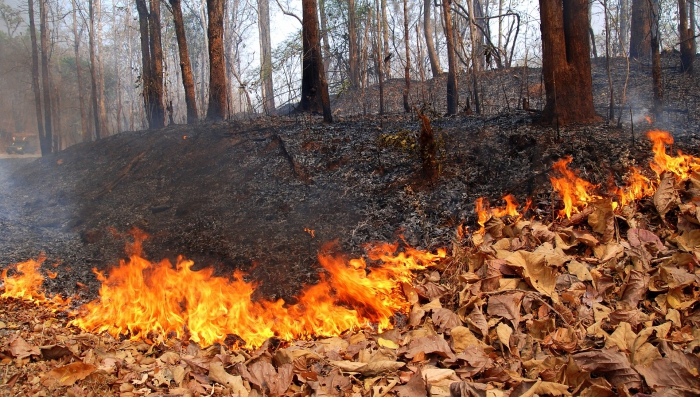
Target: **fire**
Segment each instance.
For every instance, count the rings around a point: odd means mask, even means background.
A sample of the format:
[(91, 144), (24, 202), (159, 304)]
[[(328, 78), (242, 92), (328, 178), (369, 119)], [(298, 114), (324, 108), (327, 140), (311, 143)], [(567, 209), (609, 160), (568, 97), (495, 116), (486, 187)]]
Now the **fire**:
[(36, 260), (30, 260), (16, 264), (16, 274), (10, 278), (8, 275), (8, 269), (3, 269), (2, 276), (5, 288), (5, 292), (0, 296), (3, 298), (14, 298), (35, 301), (45, 301), (46, 298), (41, 289), (44, 279), (43, 275), (39, 272), (42, 262), (46, 259), (42, 255)]
[(573, 213), (578, 212), (580, 207), (585, 207), (589, 203), (601, 197), (592, 193), (598, 186), (578, 177), (574, 171), (568, 169), (568, 164), (573, 160), (569, 155), (567, 157), (553, 164), (554, 171), (562, 174), (561, 178), (550, 177), (553, 188), (559, 195), (564, 203), (564, 209), (559, 212), (559, 217), (565, 217), (570, 218)]
[(229, 335), (236, 335), (246, 341), (248, 346), (256, 347), (272, 336), (288, 340), (316, 336), (338, 335), (348, 330), (374, 325), (380, 329), (388, 329), (395, 312), (408, 312), (409, 304), (399, 291), (400, 284), (413, 281), (413, 270), (423, 269), (446, 255), (444, 251), (433, 254), (409, 248), (399, 251), (397, 245), (384, 244), (369, 250), (369, 259), (380, 263), (369, 271), (364, 259), (347, 260), (336, 255), (319, 254), (319, 261), (324, 270), (319, 283), (306, 288), (296, 304), (290, 305), (283, 301), (252, 301), (254, 285), (243, 280), (242, 273), (235, 272), (232, 279), (213, 276), (213, 269), (192, 270), (193, 262), (179, 258), (174, 268), (167, 260), (156, 263), (149, 262), (134, 251), (128, 262), (123, 261), (107, 275), (97, 273), (102, 285), (99, 299), (84, 306), (72, 324), (91, 332), (108, 332), (115, 336), (127, 336), (133, 339), (147, 338), (150, 333), (180, 337), (187, 335), (192, 341), (205, 345), (221, 342)]
[(618, 202), (621, 207), (629, 204), (645, 197), (653, 196), (656, 190), (656, 184), (640, 172), (641, 171), (635, 167), (631, 167), (631, 174), (627, 178), (625, 187), (617, 190)]
[[(508, 194), (502, 198), (507, 204), (503, 207), (499, 207), (491, 208), (487, 200), (483, 197), (479, 198), (475, 201), (475, 210), (478, 217), (477, 222), (480, 226), (480, 229), (476, 233), (483, 234), (485, 230), (485, 223), (492, 217), (496, 217), (501, 218), (507, 216), (519, 217), (520, 213), (518, 210), (518, 204), (514, 196)], [(526, 208), (522, 211), (525, 212), (530, 204), (529, 199)]]
[(653, 143), (653, 149), (654, 155), (653, 162), (650, 163), (650, 167), (660, 176), (665, 171), (673, 173), (678, 180), (687, 180), (692, 172), (700, 171), (700, 159), (689, 155), (685, 155), (679, 151), (676, 157), (670, 156), (666, 154), (666, 145), (672, 145), (674, 141), (672, 136), (668, 132), (656, 130), (646, 134)]
[(648, 116), (648, 115), (644, 117), (648, 124), (652, 124), (653, 122), (650, 116)]

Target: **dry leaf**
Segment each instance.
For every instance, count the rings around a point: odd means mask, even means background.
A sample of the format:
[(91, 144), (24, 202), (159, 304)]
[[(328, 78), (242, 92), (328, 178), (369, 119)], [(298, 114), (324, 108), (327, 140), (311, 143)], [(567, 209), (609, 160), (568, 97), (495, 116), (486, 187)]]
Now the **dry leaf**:
[(514, 292), (512, 293), (505, 293), (489, 297), (487, 308), (487, 313), (491, 316), (499, 316), (510, 320), (516, 326), (520, 321), (520, 308), (524, 294), (521, 292)]
[(509, 351), (510, 351), (510, 338), (513, 332), (513, 328), (502, 322), (496, 327), (496, 332), (501, 345)]
[(676, 207), (680, 200), (677, 192), (675, 188), (675, 176), (669, 172), (662, 173), (659, 185), (653, 197), (653, 201), (656, 208), (662, 218), (671, 210)]
[(545, 257), (543, 254), (533, 253), (525, 251), (519, 251), (505, 259), (510, 265), (519, 269), (522, 278), (533, 288), (543, 294), (551, 296), (554, 291), (556, 283), (556, 270), (546, 264)]
[(16, 358), (22, 359), (28, 357), (32, 355), (41, 356), (41, 350), (36, 346), (31, 345), (26, 342), (19, 334), (20, 333), (16, 333), (9, 337), (9, 350), (12, 355)]
[(223, 385), (234, 394), (240, 397), (246, 397), (249, 395), (249, 391), (244, 386), (242, 377), (237, 375), (235, 376), (228, 373), (225, 370), (222, 363), (218, 361), (211, 361), (209, 365), (209, 377), (210, 379)]
[(622, 386), (628, 388), (639, 388), (641, 385), (641, 378), (637, 372), (631, 367), (626, 355), (621, 352), (609, 349), (603, 349), (574, 354), (573, 358), (581, 370), (602, 375), (613, 385), (617, 387)]
[(463, 352), (468, 346), (481, 346), (485, 344), (475, 336), (468, 328), (463, 326), (453, 328), (450, 332), (450, 341), (452, 349), (456, 352), (459, 353)]
[(91, 374), (97, 369), (95, 366), (81, 362), (75, 362), (64, 366), (56, 368), (47, 373), (42, 383), (43, 384), (48, 387), (52, 387), (57, 384), (61, 386), (72, 386), (76, 381), (84, 379)]
[(700, 390), (700, 379), (698, 376), (698, 367), (689, 368), (686, 363), (676, 361), (670, 358), (660, 358), (653, 361), (649, 367), (643, 366), (636, 366), (635, 368), (644, 378), (647, 384), (654, 389), (659, 389), (667, 387), (673, 387), (682, 388), (695, 391)]
[(420, 369), (418, 369), (409, 380), (405, 385), (394, 387), (399, 397), (427, 397), (427, 385), (421, 373)]
[(440, 328), (438, 332), (442, 333), (450, 330), (463, 324), (457, 314), (448, 309), (442, 308), (432, 309), (432, 319), (434, 324)]

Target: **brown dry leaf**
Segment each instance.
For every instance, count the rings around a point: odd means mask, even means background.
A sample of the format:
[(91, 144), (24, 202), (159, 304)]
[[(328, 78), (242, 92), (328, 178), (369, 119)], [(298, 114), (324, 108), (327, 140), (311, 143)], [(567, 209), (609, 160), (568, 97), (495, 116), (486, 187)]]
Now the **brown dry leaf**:
[(679, 236), (674, 239), (680, 249), (686, 252), (693, 252), (699, 248), (700, 248), (700, 230), (697, 229), (693, 230), (684, 232)]
[(581, 370), (602, 375), (614, 386), (618, 387), (623, 386), (627, 388), (639, 388), (641, 385), (641, 376), (633, 369), (632, 369), (626, 355), (619, 351), (608, 349), (603, 349), (574, 354), (573, 359)]
[(568, 390), (568, 385), (540, 380), (535, 381), (528, 381), (522, 382), (514, 392), (517, 395), (521, 397), (540, 396), (544, 395), (555, 396), (570, 396), (571, 394)]
[(405, 385), (394, 387), (399, 397), (427, 397), (427, 385), (421, 373), (420, 369), (418, 369), (409, 380)]
[(484, 383), (480, 383), (470, 382), (462, 381), (464, 382), (457, 382), (453, 383), (450, 387), (450, 397), (486, 397), (491, 390), (495, 387)]
[(556, 282), (556, 270), (547, 265), (544, 254), (533, 253), (525, 251), (518, 251), (506, 259), (508, 264), (518, 269), (521, 276), (529, 285), (539, 292), (550, 297), (555, 290)]
[(12, 355), (16, 358), (22, 359), (33, 355), (40, 356), (42, 351), (36, 346), (31, 345), (24, 340), (19, 334), (20, 333), (16, 333), (9, 337), (9, 350)]
[(249, 391), (244, 386), (242, 377), (237, 375), (236, 376), (232, 375), (225, 371), (222, 363), (218, 361), (211, 361), (209, 364), (209, 377), (210, 379), (223, 385), (233, 393), (241, 397), (246, 397), (249, 395)]
[(428, 282), (426, 283), (415, 287), (416, 292), (421, 296), (431, 301), (438, 299), (448, 292), (449, 292), (448, 288), (444, 286), (436, 284), (432, 282)]
[(364, 376), (368, 376), (369, 377), (383, 375), (395, 371), (404, 366), (407, 363), (395, 361), (382, 360), (380, 361), (375, 361), (367, 363), (348, 361), (330, 361), (330, 364), (338, 368), (342, 371), (347, 372), (358, 373)]
[(494, 366), (494, 362), (484, 350), (485, 349), (479, 346), (471, 345), (466, 348), (463, 353), (457, 355), (454, 360), (445, 360), (445, 364), (452, 365), (458, 364), (458, 367), (456, 371), (461, 377), (471, 378)]
[(631, 270), (627, 282), (623, 287), (624, 291), (622, 295), (621, 301), (628, 303), (631, 308), (638, 307), (639, 302), (645, 298), (650, 278), (646, 272), (635, 270)]
[(432, 309), (432, 319), (434, 324), (439, 328), (438, 332), (442, 333), (450, 330), (455, 327), (463, 325), (462, 324), (461, 320), (457, 314), (448, 309), (442, 308)]
[(665, 387), (680, 388), (692, 390), (700, 390), (700, 378), (697, 376), (698, 372), (698, 367), (690, 368), (685, 363), (677, 361), (667, 357), (657, 359), (652, 362), (650, 366), (636, 366), (635, 368), (644, 378), (648, 386), (657, 390)]
[(329, 376), (319, 376), (317, 382), (308, 382), (309, 386), (314, 390), (316, 396), (320, 397), (327, 396), (345, 396), (352, 388), (352, 383), (350, 378), (343, 376), (336, 368), (327, 375)]
[(66, 356), (72, 356), (73, 352), (65, 346), (55, 345), (50, 345), (46, 346), (42, 346), (39, 348), (41, 352), (42, 358), (45, 360), (56, 360)]
[(450, 343), (452, 348), (455, 352), (460, 353), (464, 351), (468, 346), (483, 346), (484, 344), (481, 340), (476, 337), (468, 328), (463, 326), (453, 328), (450, 332)]
[(623, 322), (618, 325), (616, 329), (607, 339), (605, 343), (605, 348), (611, 348), (616, 345), (620, 351), (626, 352), (630, 352), (634, 351), (634, 345), (637, 338), (637, 334), (633, 332), (630, 324), (626, 322)]
[(241, 371), (243, 378), (249, 382), (259, 390), (262, 394), (277, 396), (285, 393), (291, 384), (293, 375), (293, 365), (290, 363), (284, 364), (275, 369), (270, 362), (263, 359), (258, 359), (247, 366), (247, 372)]
[(550, 346), (555, 349), (568, 352), (570, 353), (576, 350), (578, 346), (578, 338), (574, 329), (570, 328), (558, 328), (556, 331), (550, 334), (544, 339), (543, 344), (547, 346)]
[(467, 317), (466, 322), (480, 332), (482, 336), (488, 335), (489, 326), (487, 320), (482, 311), (480, 306), (475, 305), (473, 309)]
[(497, 337), (503, 347), (507, 349), (510, 353), (510, 338), (513, 333), (513, 329), (505, 323), (501, 322), (496, 328)]
[(81, 362), (75, 362), (64, 366), (56, 368), (47, 373), (42, 383), (44, 386), (51, 387), (55, 385), (66, 386), (72, 386), (76, 381), (85, 379), (97, 369), (95, 366)]
[(445, 340), (445, 339), (437, 335), (431, 335), (429, 336), (416, 338), (411, 340), (408, 346), (399, 350), (399, 354), (405, 353), (406, 358), (412, 359), (416, 355), (420, 353), (426, 354), (436, 354), (442, 357), (449, 358), (453, 358), (454, 354)]
[(675, 188), (675, 178), (673, 174), (669, 172), (664, 172), (661, 176), (661, 180), (657, 189), (653, 197), (653, 202), (657, 210), (662, 218), (671, 210), (676, 207), (680, 200), (677, 192)]
[(643, 246), (647, 248), (647, 250), (654, 254), (660, 251), (663, 251), (665, 247), (657, 235), (646, 229), (632, 228), (628, 230), (627, 237), (629, 242), (632, 247), (639, 247)]
[(590, 272), (587, 266), (575, 260), (571, 260), (567, 265), (568, 272), (575, 276), (581, 281), (591, 281), (593, 280)]
[[(601, 242), (606, 243), (611, 241), (614, 235), (614, 216), (612, 204), (612, 198), (608, 198), (606, 199), (599, 200), (592, 203), (594, 210), (588, 218), (588, 224), (593, 228), (594, 232), (598, 233), (602, 235)], [(597, 240), (593, 241), (589, 239), (583, 241), (585, 245), (593, 246), (597, 244)]]
[(512, 293), (505, 293), (489, 297), (487, 308), (487, 313), (491, 316), (499, 316), (511, 320), (515, 326), (520, 322), (520, 308), (524, 294), (521, 292), (514, 292)]

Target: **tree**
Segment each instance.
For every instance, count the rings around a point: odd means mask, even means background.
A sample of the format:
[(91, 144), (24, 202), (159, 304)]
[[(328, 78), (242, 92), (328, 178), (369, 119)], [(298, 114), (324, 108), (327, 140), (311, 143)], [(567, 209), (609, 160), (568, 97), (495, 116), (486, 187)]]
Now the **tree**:
[(543, 76), (546, 94), (546, 103), (543, 113), (543, 121), (559, 125), (575, 122), (590, 122), (596, 119), (593, 103), (590, 52), (588, 37), (588, 11), (587, 0), (540, 0)]
[(447, 115), (453, 115), (457, 113), (459, 105), (459, 96), (457, 88), (456, 68), (457, 70), (453, 30), (452, 23), (451, 8), (452, 0), (442, 0), (445, 30), (445, 35), (447, 43), (448, 66), (447, 87)]
[(409, 39), (408, 16), (408, 11), (407, 0), (403, 0), (404, 33), (405, 51), (405, 58), (406, 56), (404, 71), (405, 83), (405, 87), (403, 93), (403, 102), (404, 110), (407, 114), (411, 112), (411, 107), (409, 103), (410, 83), (410, 52)]
[[(89, 6), (89, 41), (90, 63), (91, 85), (91, 97), (95, 134), (95, 139), (99, 140), (103, 134), (102, 133), (102, 123), (100, 117), (98, 104), (97, 81), (97, 68), (95, 54), (95, 32), (93, 0), (88, 0)], [(137, 0), (137, 5), (138, 7), (139, 0)]]
[(49, 30), (48, 23), (47, 0), (40, 0), (40, 17), (41, 21), (40, 30), (41, 69), (42, 79), (42, 85), (44, 108), (44, 116), (45, 138), (42, 143), (42, 155), (47, 154), (52, 152), (53, 143), (52, 130), (52, 114), (51, 91), (51, 81), (49, 67), (49, 57), (48, 34)]
[(29, 25), (31, 45), (32, 61), (31, 69), (32, 81), (35, 103), (35, 109), (41, 150), (43, 155), (49, 154), (44, 151), (46, 146), (45, 140), (46, 141), (41, 101), (41, 91), (39, 83), (39, 63), (38, 48), (35, 23), (34, 18), (35, 14), (34, 11), (33, 0), (28, 0), (28, 5)]
[[(161, 48), (160, 43), (160, 32), (159, 15), (153, 16), (153, 9), (149, 11), (145, 0), (136, 0), (137, 11), (139, 16), (139, 23), (142, 66), (142, 74), (141, 78), (146, 118), (151, 129), (160, 128), (164, 127), (164, 121), (165, 114), (163, 102), (162, 85), (162, 50), (158, 51)], [(151, 7), (160, 3), (151, 0)], [(156, 19), (158, 20), (157, 29), (155, 25)], [(160, 62), (159, 66), (155, 65)]]
[(324, 121), (330, 123), (333, 121), (330, 105), (330, 100), (323, 64), (320, 46), (316, 0), (302, 0), (302, 35), (303, 41), (302, 78), (300, 109), (303, 111), (323, 112)]
[(433, 77), (438, 77), (441, 72), (439, 58), (437, 55), (433, 39), (433, 30), (431, 22), (431, 12), (432, 4), (431, 0), (424, 0), (424, 4), (423, 8), (424, 12), (424, 33), (429, 60), (430, 60), (431, 70)]
[(685, 73), (693, 73), (693, 61), (695, 57), (695, 53), (693, 51), (693, 44), (694, 36), (692, 26), (689, 27), (688, 17), (689, 11), (688, 3), (691, 3), (693, 0), (686, 2), (686, 0), (678, 0), (679, 27), (679, 31), (681, 59), (681, 71)]
[(651, 24), (650, 17), (651, 13), (650, 4), (650, 0), (632, 0), (631, 23), (629, 56), (632, 58), (641, 58), (650, 56), (651, 52), (650, 34)]
[(195, 93), (194, 82), (186, 37), (182, 11), (181, 6), (181, 0), (169, 0), (172, 9), (174, 24), (178, 46), (179, 56), (187, 111), (187, 124), (196, 123), (199, 119)]
[(74, 39), (74, 53), (76, 64), (76, 74), (78, 86), (78, 93), (80, 113), (81, 123), (81, 134), (83, 142), (91, 141), (88, 129), (88, 119), (85, 107), (81, 64), (80, 57), (80, 38), (77, 27), (76, 1), (72, 0), (72, 24)]
[(208, 21), (207, 34), (209, 45), (209, 104), (207, 112), (207, 120), (223, 120), (227, 115), (228, 110), (227, 95), (226, 70), (224, 55), (223, 32), (224, 0), (207, 0), (207, 7)]
[(269, 6), (269, 0), (258, 0), (258, 23), (260, 47), (260, 75), (261, 79), (263, 108), (266, 114), (271, 114), (275, 109), (275, 103), (273, 82), (272, 75), (272, 67), (270, 29)]
[(357, 32), (356, 19), (356, 12), (354, 0), (348, 0), (348, 30), (349, 38), (348, 42), (349, 58), (349, 79), (353, 89), (357, 89), (359, 86), (359, 65)]

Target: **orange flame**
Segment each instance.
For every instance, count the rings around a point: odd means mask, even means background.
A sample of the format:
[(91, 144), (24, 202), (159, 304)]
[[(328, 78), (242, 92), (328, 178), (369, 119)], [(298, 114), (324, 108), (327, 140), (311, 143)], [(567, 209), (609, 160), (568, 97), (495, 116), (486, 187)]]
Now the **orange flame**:
[(672, 145), (674, 141), (670, 133), (663, 131), (655, 130), (647, 133), (648, 138), (653, 142), (653, 149), (654, 155), (653, 162), (650, 163), (650, 167), (660, 176), (665, 171), (673, 173), (679, 181), (688, 179), (691, 173), (700, 170), (700, 159), (689, 155), (685, 155), (678, 150), (678, 156), (673, 157), (666, 154), (666, 145)]
[(635, 166), (631, 168), (632, 173), (626, 178), (625, 188), (617, 189), (616, 193), (618, 197), (620, 206), (625, 206), (633, 202), (645, 197), (653, 196), (656, 190), (656, 186), (655, 183), (641, 173)]
[(648, 124), (652, 124), (653, 121), (652, 120), (650, 116), (646, 116), (644, 117)]
[(554, 171), (562, 174), (561, 178), (550, 177), (553, 188), (559, 195), (564, 203), (564, 209), (559, 212), (559, 217), (565, 217), (570, 218), (572, 214), (579, 211), (579, 207), (584, 207), (592, 201), (601, 198), (591, 192), (598, 187), (598, 186), (578, 177), (574, 171), (568, 169), (568, 164), (573, 160), (569, 155), (565, 158), (560, 160), (553, 164)]
[[(507, 216), (519, 217), (520, 213), (518, 210), (518, 204), (514, 196), (508, 194), (502, 198), (507, 204), (503, 207), (499, 207), (491, 208), (487, 200), (483, 197), (475, 199), (475, 211), (478, 217), (477, 222), (480, 226), (480, 229), (475, 233), (484, 234), (486, 222), (492, 217), (496, 217), (501, 218)], [(529, 207), (531, 202), (529, 199), (523, 212), (525, 212)]]
[(412, 270), (423, 269), (446, 255), (445, 250), (434, 254), (409, 248), (399, 253), (397, 245), (384, 244), (369, 251), (369, 258), (381, 264), (368, 271), (364, 259), (346, 260), (338, 256), (321, 254), (318, 259), (328, 275), (321, 274), (321, 282), (305, 289), (296, 304), (290, 305), (283, 301), (251, 301), (254, 285), (243, 280), (241, 272), (234, 273), (232, 280), (213, 276), (211, 269), (192, 271), (193, 262), (179, 258), (174, 269), (167, 260), (154, 264), (134, 253), (127, 264), (124, 260), (106, 276), (97, 272), (102, 285), (99, 299), (84, 306), (79, 317), (71, 323), (87, 331), (99, 332), (106, 331), (115, 336), (124, 335), (134, 339), (146, 338), (149, 333), (181, 337), (187, 333), (192, 341), (205, 345), (223, 341), (227, 335), (237, 335), (247, 342), (248, 346), (256, 347), (272, 336), (288, 340), (316, 336), (338, 335), (345, 331), (375, 324), (380, 330), (391, 327), (391, 319), (396, 312), (407, 312), (410, 306), (397, 288), (404, 282), (411, 282), (413, 278)]
[(8, 297), (33, 301), (45, 301), (46, 299), (41, 287), (45, 277), (37, 270), (41, 267), (41, 263), (45, 260), (45, 256), (41, 256), (36, 260), (30, 260), (16, 264), (16, 273), (10, 277), (8, 275), (8, 269), (3, 269), (2, 276), (5, 287), (5, 292), (0, 296), (7, 299)]

